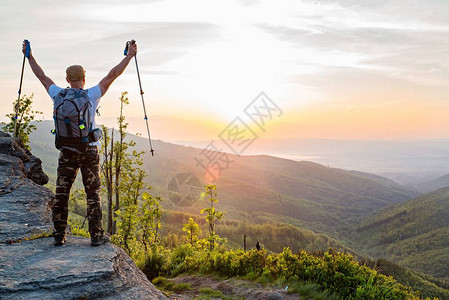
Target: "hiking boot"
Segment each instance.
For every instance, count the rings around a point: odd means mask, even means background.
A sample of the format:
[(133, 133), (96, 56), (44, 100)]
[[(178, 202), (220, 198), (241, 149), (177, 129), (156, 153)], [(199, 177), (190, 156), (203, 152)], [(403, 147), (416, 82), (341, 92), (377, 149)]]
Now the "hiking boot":
[(108, 233), (104, 233), (104, 231), (100, 237), (97, 237), (91, 238), (91, 246), (98, 246), (105, 243), (110, 242), (110, 237)]
[(57, 246), (61, 246), (65, 244), (66, 243), (66, 239), (65, 235), (56, 235), (58, 236), (54, 236), (55, 241), (54, 245)]

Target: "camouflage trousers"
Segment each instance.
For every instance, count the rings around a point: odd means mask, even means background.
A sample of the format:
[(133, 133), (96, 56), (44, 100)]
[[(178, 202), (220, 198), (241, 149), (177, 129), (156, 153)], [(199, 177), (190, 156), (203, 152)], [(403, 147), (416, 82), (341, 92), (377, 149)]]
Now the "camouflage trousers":
[(61, 236), (65, 235), (67, 225), (68, 211), (68, 205), (70, 190), (75, 179), (79, 169), (81, 169), (82, 178), (87, 198), (87, 215), (89, 227), (89, 231), (92, 237), (99, 237), (104, 231), (101, 224), (102, 216), (100, 193), (100, 174), (99, 155), (97, 146), (89, 146), (85, 152), (81, 154), (65, 150), (59, 153), (56, 189), (56, 195), (52, 210), (54, 229), (53, 236)]

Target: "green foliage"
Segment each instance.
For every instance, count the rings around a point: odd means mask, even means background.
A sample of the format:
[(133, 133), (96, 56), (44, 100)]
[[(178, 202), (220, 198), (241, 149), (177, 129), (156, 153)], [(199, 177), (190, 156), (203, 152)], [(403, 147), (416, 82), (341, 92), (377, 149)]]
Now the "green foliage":
[(146, 173), (142, 168), (144, 151), (135, 150), (136, 142), (126, 140), (128, 124), (125, 120), (124, 108), (129, 102), (126, 92), (122, 92), (120, 99), (120, 113), (117, 119), (118, 125), (118, 140), (114, 140), (114, 129), (110, 131), (103, 126), (104, 143), (102, 149), (103, 158), (102, 169), (102, 179), (107, 201), (107, 230), (112, 234), (112, 240), (116, 245), (120, 246), (133, 258), (138, 261), (143, 260), (148, 253), (151, 246), (159, 242), (159, 231), (161, 227), (160, 221), (162, 212), (160, 204), (162, 198), (154, 196), (148, 192), (151, 188), (145, 184)]
[(441, 281), (436, 280), (430, 276), (422, 274), (418, 272), (400, 266), (387, 260), (383, 259), (376, 260), (370, 260), (363, 262), (368, 266), (377, 270), (381, 273), (390, 276), (392, 276), (400, 283), (405, 285), (412, 286), (414, 290), (419, 292), (422, 297), (438, 298), (445, 299), (449, 299), (448, 285)]
[(152, 282), (155, 286), (167, 292), (173, 292), (180, 293), (184, 291), (190, 290), (192, 289), (190, 284), (186, 283), (177, 283), (169, 281), (167, 278), (159, 276), (153, 279)]
[[(445, 281), (449, 281), (449, 253), (447, 249), (449, 245), (449, 201), (449, 188), (444, 188), (418, 197), (403, 203), (392, 206), (378, 212), (365, 220), (351, 238), (355, 246), (365, 253), (373, 257), (383, 257), (401, 265), (432, 276)], [(434, 281), (438, 286), (448, 288), (448, 283)]]
[(138, 208), (138, 201), (141, 196), (144, 185), (143, 181), (145, 174), (142, 170), (134, 168), (129, 165), (125, 165), (126, 176), (124, 176), (120, 185), (122, 189), (120, 196), (120, 208), (116, 212), (117, 230), (116, 234), (121, 236), (121, 241), (124, 248), (130, 256), (132, 251), (131, 247), (137, 242), (138, 225), (139, 221)]
[[(173, 255), (171, 251), (167, 250), (157, 253), (155, 257), (148, 261), (144, 269), (145, 275), (149, 273), (155, 276), (170, 276), (174, 274), (186, 273), (215, 274), (226, 278), (238, 276), (249, 278), (257, 278), (264, 277), (273, 282), (281, 282), (292, 287), (292, 292), (303, 289), (304, 296), (314, 294), (323, 298), (327, 296), (340, 299), (418, 299), (417, 295), (408, 288), (398, 283), (391, 277), (380, 274), (366, 266), (360, 265), (349, 255), (333, 251), (323, 253), (311, 254), (304, 251), (294, 254), (286, 247), (282, 253), (276, 254), (269, 254), (264, 248), (260, 251), (252, 250), (245, 253), (242, 249), (225, 251), (217, 249), (209, 251), (195, 249), (191, 248), (186, 248), (181, 251), (182, 255)], [(313, 288), (306, 285), (313, 284)]]
[(75, 227), (71, 227), (71, 234), (77, 236), (79, 236), (83, 237), (90, 238), (90, 233), (86, 230), (82, 228)]
[[(33, 96), (35, 95), (33, 94), (28, 97), (24, 94), (20, 99), (20, 103), (16, 100), (14, 101), (13, 106), (13, 112), (6, 115), (11, 122), (7, 123), (2, 122), (3, 127), (2, 130), (12, 134), (12, 136), (15, 136), (22, 140), (23, 144), (26, 149), (30, 150), (30, 144), (29, 135), (36, 129), (36, 125), (30, 123), (35, 120), (36, 114), (42, 114), (42, 112), (32, 110)], [(17, 119), (16, 130), (14, 133), (14, 124), (16, 113), (17, 111)], [(36, 122), (40, 122), (40, 120), (36, 120)]]
[(213, 250), (218, 243), (225, 241), (216, 234), (215, 230), (215, 226), (224, 216), (224, 212), (219, 211), (214, 207), (214, 203), (218, 203), (218, 199), (216, 199), (217, 194), (215, 191), (217, 186), (213, 185), (205, 185), (205, 195), (209, 197), (210, 206), (201, 210), (200, 213), (202, 214), (206, 212), (206, 220), (208, 224), (209, 235), (207, 240), (209, 244), (211, 250)]
[(288, 286), (288, 293), (295, 293), (307, 298), (307, 299), (322, 300), (336, 300), (341, 298), (338, 295), (329, 293), (328, 291), (323, 291), (321, 286), (315, 283), (303, 282), (293, 282), (292, 284)]
[[(109, 233), (114, 234), (121, 230), (120, 234), (125, 235), (123, 241), (125, 244), (125, 249), (129, 249), (128, 241), (134, 240), (131, 234), (135, 222), (132, 218), (132, 212), (136, 210), (136, 207), (130, 207), (138, 201), (136, 200), (140, 195), (141, 191), (144, 187), (143, 180), (146, 176), (146, 172), (142, 169), (144, 152), (135, 150), (136, 143), (133, 141), (125, 141), (125, 138), (128, 134), (127, 129), (129, 123), (125, 122), (124, 109), (125, 105), (129, 104), (129, 100), (126, 91), (121, 93), (120, 102), (120, 112), (117, 120), (119, 129), (116, 133), (118, 134), (118, 140), (114, 141), (114, 128), (109, 134), (109, 130), (104, 126), (102, 127), (104, 139), (101, 152), (103, 156), (102, 178), (108, 204), (108, 225), (107, 229)], [(118, 229), (116, 221), (118, 216), (118, 211), (121, 207), (122, 201), (127, 208), (122, 209), (122, 228)], [(128, 218), (126, 222), (123, 218)]]
[(130, 187), (130, 194), (127, 194), (127, 197), (122, 197), (121, 209), (117, 211), (117, 225), (118, 229), (117, 234), (113, 235), (113, 240), (115, 244), (124, 248), (127, 253), (132, 257), (136, 259), (140, 256), (147, 256), (150, 251), (153, 256), (155, 250), (150, 250), (150, 247), (156, 247), (158, 243), (158, 230), (162, 227), (160, 222), (162, 211), (160, 205), (161, 197), (154, 197), (148, 192), (140, 192), (143, 186), (142, 182), (134, 181), (134, 187)]
[(184, 224), (183, 229), (184, 232), (186, 232), (186, 235), (191, 245), (194, 245), (194, 240), (195, 242), (198, 240), (198, 236), (201, 232), (201, 230), (198, 224), (190, 217), (188, 223)]
[[(90, 238), (90, 234), (87, 229), (86, 218), (71, 211), (69, 211), (68, 221), (68, 225), (70, 229), (70, 233), (73, 235)], [(85, 198), (83, 202), (86, 202)]]
[(120, 210), (116, 211), (118, 223), (116, 236), (117, 234), (121, 238), (117, 240), (120, 241), (120, 246), (123, 246), (128, 255), (131, 255), (132, 249), (136, 242), (136, 238), (135, 234), (137, 230), (136, 227), (138, 221), (136, 217), (137, 213), (137, 205), (132, 203), (127, 202), (123, 201), (121, 205), (122, 206)]
[(145, 257), (145, 262), (143, 267), (142, 270), (149, 279), (151, 280), (155, 278), (160, 276), (162, 274), (166, 273), (166, 267), (165, 269), (164, 264), (167, 260), (166, 258), (168, 253), (161, 248), (158, 249), (158, 246), (154, 245), (151, 249), (148, 256), (147, 254)]
[(86, 216), (87, 212), (87, 207), (86, 196), (85, 192), (83, 188), (75, 189), (72, 188), (69, 199), (69, 211), (70, 211), (81, 216)]
[[(310, 230), (283, 223), (275, 223), (267, 222), (260, 224), (256, 224), (251, 221), (240, 220), (225, 218), (220, 221), (220, 225), (216, 227), (216, 232), (219, 236), (226, 237), (228, 247), (243, 247), (243, 236), (247, 235), (247, 249), (255, 248), (256, 242), (259, 241), (270, 251), (277, 252), (281, 252), (284, 247), (289, 247), (292, 251), (296, 252), (300, 250), (313, 251), (318, 250), (325, 251), (330, 248), (336, 249), (342, 252), (346, 252), (357, 255), (356, 251), (346, 246), (341, 242), (322, 234), (317, 234)], [(203, 231), (203, 237), (208, 228), (208, 224), (205, 219), (193, 214), (165, 209), (161, 219), (164, 224), (163, 234), (164, 234), (163, 244), (167, 247), (175, 247), (189, 241), (182, 229), (191, 217)], [(200, 234), (198, 238), (200, 242), (202, 238)]]
[(20, 241), (26, 241), (38, 239), (42, 238), (51, 237), (53, 236), (52, 231), (53, 230), (48, 230), (50, 231), (39, 232), (41, 233), (36, 233), (28, 237), (26, 237)]
[(145, 253), (147, 253), (148, 249), (153, 243), (157, 243), (159, 239), (158, 233), (161, 226), (161, 221), (162, 211), (160, 203), (162, 201), (160, 197), (153, 197), (149, 192), (144, 192), (142, 196), (143, 200), (142, 206), (139, 210), (139, 219), (140, 241), (145, 247)]
[(198, 299), (209, 299), (214, 298), (214, 299), (218, 298), (222, 298), (222, 292), (218, 290), (205, 287), (201, 288), (200, 287), (199, 291), (203, 297)]

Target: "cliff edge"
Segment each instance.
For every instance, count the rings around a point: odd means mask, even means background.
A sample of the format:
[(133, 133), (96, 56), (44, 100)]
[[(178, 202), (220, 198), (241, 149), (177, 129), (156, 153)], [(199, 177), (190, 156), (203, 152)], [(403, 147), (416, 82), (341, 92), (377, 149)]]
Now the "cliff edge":
[(53, 193), (42, 185), (48, 183), (48, 176), (43, 172), (40, 159), (23, 148), (20, 141), (14, 143), (15, 150), (11, 150), (11, 136), (0, 131), (0, 299), (167, 299), (164, 295), (152, 285), (124, 251), (110, 243), (96, 247), (90, 247), (90, 239), (68, 235), (66, 246), (54, 247), (52, 237), (29, 239), (33, 235), (50, 231), (52, 227), (50, 206), (54, 197)]

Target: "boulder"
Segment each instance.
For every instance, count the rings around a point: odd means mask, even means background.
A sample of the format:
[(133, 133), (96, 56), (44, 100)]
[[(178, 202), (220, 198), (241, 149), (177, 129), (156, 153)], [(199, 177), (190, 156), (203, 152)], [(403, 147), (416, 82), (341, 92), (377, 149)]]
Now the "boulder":
[(48, 182), (48, 177), (42, 170), (41, 161), (23, 148), (19, 139), (14, 144), (14, 151), (11, 147), (11, 137), (0, 131), (0, 299), (166, 299), (136, 266), (129, 256), (121, 249), (109, 243), (96, 247), (90, 246), (90, 239), (73, 236), (68, 236), (66, 245), (54, 247), (54, 239), (41, 233), (51, 232), (52, 227), (50, 207), (55, 195), (42, 185)]
[(21, 140), (17, 140), (14, 144), (14, 150), (12, 150), (11, 143), (11, 138), (3, 133), (0, 136), (0, 243), (22, 239), (31, 235), (49, 231), (52, 225), (51, 220), (51, 212), (50, 205), (54, 197), (53, 193), (42, 185), (48, 182), (48, 177), (42, 170), (41, 160), (33, 156), (29, 151), (22, 148)]
[(75, 236), (69, 236), (65, 245), (57, 247), (53, 246), (53, 238), (43, 238), (0, 246), (0, 299), (6, 299), (124, 299), (166, 299), (161, 292), (157, 290), (123, 250), (109, 243), (96, 247), (91, 247), (89, 239)]

